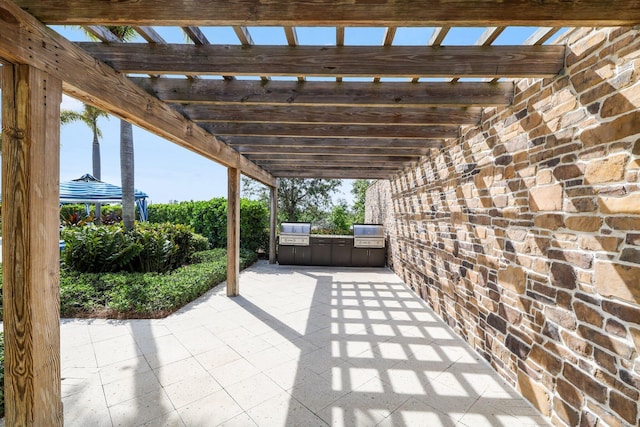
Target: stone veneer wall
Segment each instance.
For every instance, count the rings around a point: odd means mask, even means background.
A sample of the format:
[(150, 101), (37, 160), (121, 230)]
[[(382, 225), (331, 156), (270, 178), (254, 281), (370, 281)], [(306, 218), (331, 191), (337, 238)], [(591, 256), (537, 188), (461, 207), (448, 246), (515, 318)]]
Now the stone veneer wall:
[(445, 146), (389, 181), (377, 181), (367, 192), (366, 221), (383, 223), (387, 226), (390, 267), (434, 308), (438, 314), (501, 374), (556, 425), (639, 425), (640, 377), (640, 30), (610, 28), (574, 30), (561, 41), (567, 45), (566, 73), (550, 80), (530, 79), (516, 82), (514, 103), (511, 107), (486, 109), (480, 126), (463, 129), (460, 139), (445, 141)]

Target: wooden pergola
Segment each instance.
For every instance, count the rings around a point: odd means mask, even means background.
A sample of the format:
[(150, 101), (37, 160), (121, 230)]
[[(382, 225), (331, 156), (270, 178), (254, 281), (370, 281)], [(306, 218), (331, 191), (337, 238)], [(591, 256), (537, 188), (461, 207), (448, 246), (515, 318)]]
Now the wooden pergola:
[[(514, 92), (512, 78), (552, 77), (563, 71), (565, 47), (546, 43), (563, 26), (627, 26), (640, 24), (640, 0), (607, 1), (441, 0), (352, 1), (170, 0), (109, 1), (95, 0), (0, 0), (0, 57), (2, 61), (2, 114), (3, 133), (2, 180), (4, 323), (6, 350), (6, 425), (63, 425), (60, 387), (58, 209), (59, 173), (59, 107), (63, 92), (157, 134), (228, 168), (229, 230), (228, 295), (238, 295), (239, 191), (241, 173), (259, 181), (271, 188), (271, 255), (275, 254), (275, 214), (277, 177), (352, 178), (387, 178), (440, 147), (444, 139), (458, 137), (460, 126), (479, 124), (483, 107), (510, 105)], [(385, 35), (379, 46), (345, 46), (345, 27), (385, 27)], [(295, 27), (331, 27), (335, 32), (335, 44), (324, 46), (299, 45)], [(395, 46), (393, 42), (398, 27), (434, 27), (432, 38), (422, 46)], [(470, 46), (442, 45), (451, 27), (487, 27), (483, 35)], [(492, 44), (508, 26), (540, 26), (526, 42), (516, 46), (496, 46)], [(280, 26), (286, 37), (287, 45), (265, 46), (253, 41), (249, 26)], [(74, 44), (46, 25), (81, 25), (103, 42)], [(221, 46), (209, 41), (200, 26), (230, 26), (238, 37), (239, 45)], [(121, 43), (106, 26), (133, 26), (146, 43)], [(168, 44), (153, 27), (179, 26), (192, 43)]]

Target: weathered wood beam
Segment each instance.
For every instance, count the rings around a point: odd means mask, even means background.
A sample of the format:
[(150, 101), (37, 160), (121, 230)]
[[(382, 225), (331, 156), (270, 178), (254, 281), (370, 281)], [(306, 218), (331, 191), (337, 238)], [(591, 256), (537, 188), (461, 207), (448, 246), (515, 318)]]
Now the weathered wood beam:
[[(432, 34), (426, 45), (436, 47), (441, 45), (446, 36), (450, 30), (450, 26), (442, 26), (436, 28)], [(412, 77), (412, 83), (416, 83), (419, 81), (419, 77)]]
[(464, 82), (454, 84), (442, 82), (423, 82), (415, 84), (402, 82), (386, 82), (377, 84), (366, 82), (327, 82), (309, 81), (305, 82), (275, 81), (266, 82), (245, 80), (227, 81), (204, 79), (197, 81), (190, 81), (179, 79), (165, 79), (131, 78), (131, 80), (151, 94), (167, 102), (175, 103), (224, 104), (240, 103), (244, 105), (296, 105), (357, 106), (383, 107), (388, 106), (412, 107), (457, 106), (495, 106), (508, 105), (512, 102), (514, 94), (514, 85), (510, 82), (491, 84), (486, 83)]
[(52, 76), (63, 80), (63, 90), (70, 95), (82, 101), (93, 105), (206, 157), (227, 166), (241, 167), (244, 174), (271, 186), (275, 183), (275, 178), (262, 169), (242, 158), (238, 153), (215, 138), (156, 98), (149, 95), (122, 75), (89, 55), (50, 29), (45, 27), (32, 16), (24, 12), (11, 1), (0, 0), (0, 56), (11, 62), (29, 64), (39, 69), (46, 71)]
[(391, 157), (384, 158), (383, 160), (377, 160), (381, 157), (375, 157), (359, 156), (358, 158), (350, 157), (342, 157), (338, 159), (335, 156), (330, 158), (323, 158), (323, 164), (319, 167), (318, 160), (306, 159), (310, 156), (301, 156), (297, 155), (294, 161), (287, 158), (272, 156), (268, 156), (274, 158), (255, 161), (266, 168), (281, 168), (294, 169), (298, 168), (311, 169), (321, 167), (339, 168), (344, 167), (375, 167), (381, 169), (394, 169), (398, 167), (398, 164), (402, 164), (411, 161), (415, 161), (419, 157), (407, 157), (397, 160), (389, 160)]
[(146, 26), (134, 26), (134, 30), (140, 34), (140, 36), (144, 38), (148, 43), (165, 44), (166, 42), (162, 36), (152, 27)]
[(240, 189), (241, 177), (240, 170), (236, 168), (228, 168), (228, 189), (227, 230), (227, 277), (226, 284), (227, 296), (231, 297), (238, 296), (239, 292), (240, 236)]
[(640, 24), (640, 6), (637, 0), (621, 0), (617, 1), (587, 0), (575, 1), (553, 0), (532, 2), (527, 0), (431, 0), (427, 6), (421, 0), (399, 0), (388, 2), (318, 0), (311, 2), (302, 0), (282, 1), (247, 0), (156, 0), (116, 1), (71, 0), (14, 0), (17, 4), (46, 24), (81, 25), (85, 24), (178, 26), (197, 25), (215, 25), (344, 26), (494, 26), (525, 25), (530, 26), (615, 26)]
[(381, 171), (357, 169), (351, 170), (312, 170), (308, 171), (298, 170), (279, 170), (272, 173), (279, 178), (307, 178), (330, 179), (387, 179), (404, 168), (404, 166), (400, 166), (397, 170), (389, 171)]
[[(382, 45), (385, 46), (390, 46), (393, 44), (393, 40), (395, 36), (397, 29), (396, 27), (387, 27), (385, 31), (385, 34), (383, 38)], [(380, 77), (376, 76), (373, 80), (374, 83), (379, 83), (380, 81)]]
[(59, 190), (60, 104), (62, 100), (62, 81), (29, 65), (6, 65), (2, 67), (2, 169), (2, 207), (3, 323), (5, 345), (4, 396), (6, 425), (15, 426), (39, 425), (46, 426), (63, 426), (63, 419), (60, 374), (59, 281)]
[(319, 147), (276, 147), (263, 146), (259, 147), (238, 147), (238, 151), (244, 155), (248, 155), (264, 153), (291, 156), (289, 155), (310, 154), (326, 154), (332, 152), (336, 152), (346, 157), (354, 155), (391, 156), (400, 156), (423, 155), (429, 152), (431, 148), (413, 148), (391, 149), (383, 147), (337, 147), (333, 148)]
[(151, 45), (144, 43), (131, 43), (116, 45), (88, 42), (82, 42), (77, 45), (95, 57), (123, 73), (250, 76), (262, 75), (295, 76), (334, 76), (365, 77), (369, 76), (392, 77), (445, 77), (453, 75), (464, 77), (553, 77), (563, 69), (565, 47), (553, 45), (531, 46), (449, 46), (436, 48), (427, 46), (296, 46), (254, 46), (190, 45), (181, 44)]
[(227, 144), (237, 149), (244, 147), (260, 147), (264, 146), (279, 147), (319, 147), (329, 148), (352, 147), (384, 147), (390, 149), (417, 148), (434, 148), (438, 149), (442, 147), (442, 141), (431, 139), (356, 139), (352, 138), (348, 139), (328, 138), (298, 138), (276, 137), (225, 137), (224, 140)]
[(482, 111), (480, 107), (466, 108), (432, 108), (428, 109), (407, 107), (400, 108), (394, 107), (385, 108), (372, 107), (300, 106), (295, 104), (287, 106), (219, 105), (198, 105), (176, 106), (188, 118), (196, 122), (275, 123), (364, 124), (411, 125), (441, 124), (458, 125), (476, 124), (480, 122)]
[(380, 125), (304, 124), (254, 123), (202, 123), (201, 126), (212, 134), (219, 136), (233, 135), (240, 136), (268, 136), (301, 137), (348, 138), (369, 138), (373, 139), (388, 138), (430, 139), (453, 138), (458, 136), (458, 127), (442, 125), (427, 125), (423, 126), (405, 125), (392, 126)]
[(304, 155), (288, 156), (284, 159), (282, 155), (272, 154), (255, 154), (250, 156), (254, 161), (259, 162), (263, 160), (271, 160), (277, 162), (288, 162), (291, 164), (301, 161), (308, 161), (323, 162), (319, 165), (324, 166), (333, 163), (339, 164), (343, 162), (353, 163), (389, 163), (406, 162), (416, 160), (420, 156), (406, 156), (402, 157), (392, 156), (368, 156), (364, 155), (358, 156), (351, 156), (347, 159), (339, 153), (330, 153), (332, 154), (316, 155)]
[(194, 44), (198, 45), (202, 45), (209, 44), (209, 41), (205, 34), (201, 30), (201, 29), (196, 26), (185, 26), (181, 28), (189, 38)]
[[(505, 27), (488, 27), (478, 39), (475, 44), (477, 46), (490, 46), (499, 36), (505, 29)], [(459, 80), (459, 77), (455, 77), (451, 81), (453, 84)], [(497, 81), (497, 78), (493, 79), (487, 79), (490, 81)]]
[(540, 27), (524, 41), (522, 45), (541, 45), (551, 38), (555, 34), (562, 28), (560, 27)]

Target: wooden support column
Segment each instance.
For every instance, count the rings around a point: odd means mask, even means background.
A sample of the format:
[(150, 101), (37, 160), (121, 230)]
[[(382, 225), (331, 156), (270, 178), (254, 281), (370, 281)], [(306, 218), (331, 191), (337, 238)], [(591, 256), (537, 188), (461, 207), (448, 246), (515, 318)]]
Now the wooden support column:
[(239, 295), (239, 260), (240, 256), (239, 252), (240, 244), (240, 186), (241, 178), (240, 169), (236, 168), (228, 168), (228, 199), (227, 232), (227, 296), (235, 296)]
[(2, 169), (3, 294), (5, 349), (5, 391), (6, 425), (24, 425), (63, 426), (60, 367), (59, 288), (59, 183), (60, 107), (62, 92), (62, 81), (28, 65), (3, 65), (2, 70), (2, 122), (3, 126)]
[(269, 248), (269, 264), (276, 264), (276, 238), (277, 216), (277, 209), (278, 203), (277, 198), (278, 180), (276, 180), (276, 186), (270, 187), (270, 225)]

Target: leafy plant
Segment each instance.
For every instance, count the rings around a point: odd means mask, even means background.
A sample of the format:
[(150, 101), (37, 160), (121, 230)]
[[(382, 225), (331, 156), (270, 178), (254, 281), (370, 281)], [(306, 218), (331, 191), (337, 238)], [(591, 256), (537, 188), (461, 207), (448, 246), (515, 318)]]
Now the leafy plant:
[[(65, 241), (66, 245), (61, 257), (65, 264), (70, 268), (79, 272), (92, 273), (100, 273), (121, 271), (140, 272), (164, 272), (169, 271), (187, 263), (194, 251), (193, 234), (189, 228), (183, 225), (139, 223), (132, 231), (125, 231), (121, 225), (97, 226), (93, 225), (79, 228), (65, 228), (62, 232), (62, 237)], [(197, 247), (203, 247), (200, 239)]]

